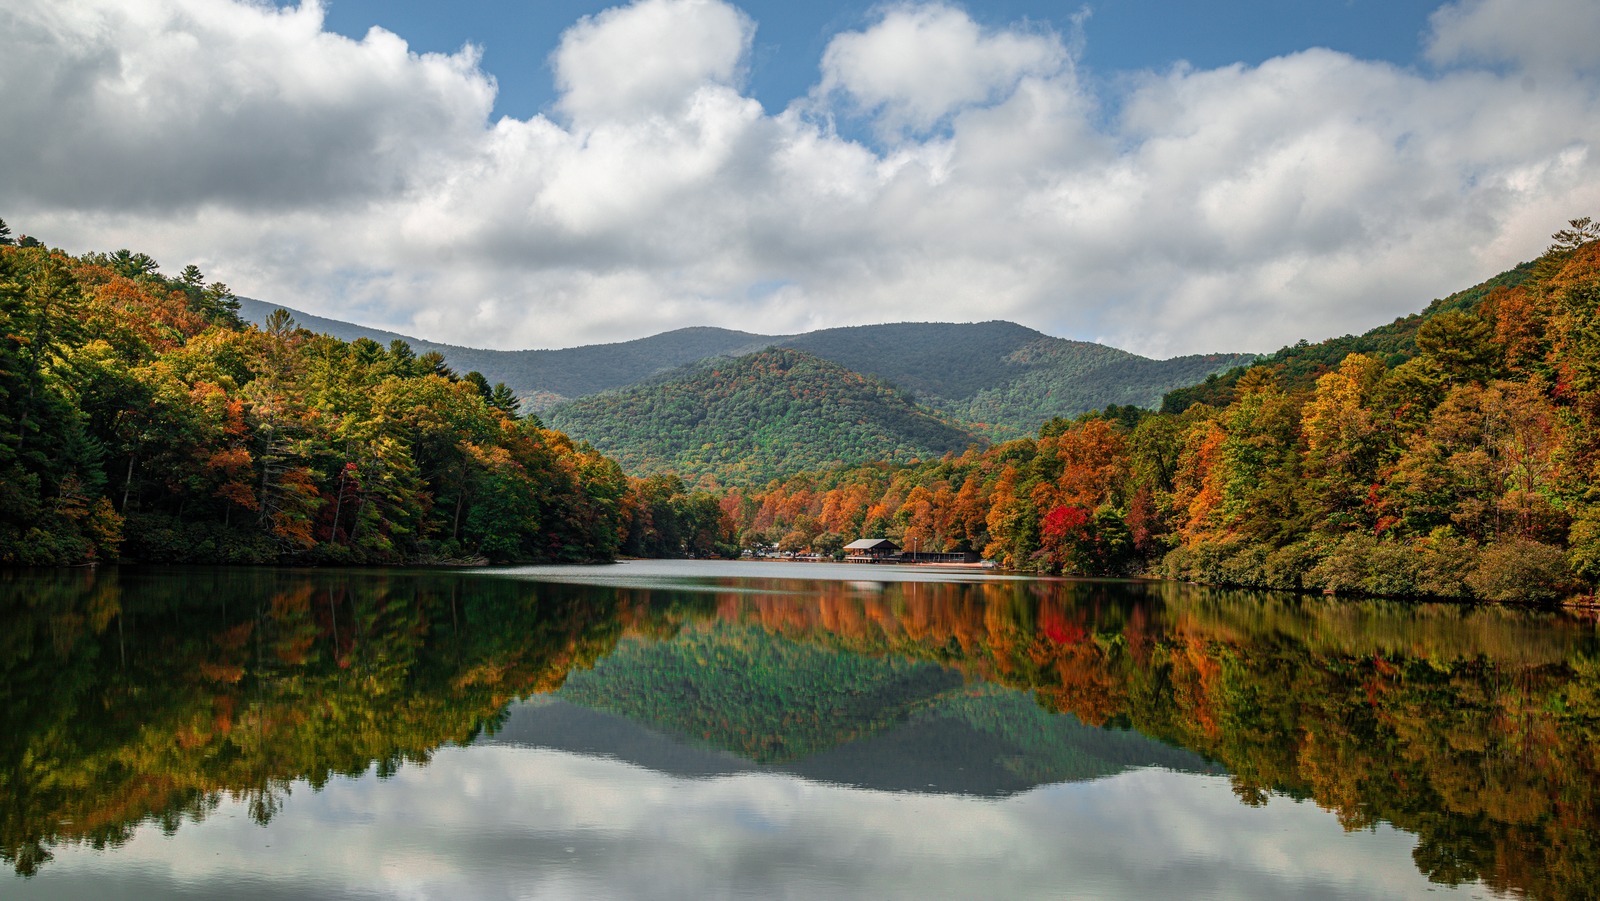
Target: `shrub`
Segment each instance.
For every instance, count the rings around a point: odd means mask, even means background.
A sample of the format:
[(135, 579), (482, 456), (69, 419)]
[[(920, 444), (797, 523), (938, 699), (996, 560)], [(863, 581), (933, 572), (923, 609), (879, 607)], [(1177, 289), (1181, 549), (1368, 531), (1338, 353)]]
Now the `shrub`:
[(1364, 593), (1368, 591), (1370, 558), (1376, 545), (1376, 539), (1364, 533), (1352, 533), (1341, 538), (1328, 548), (1324, 557), (1307, 572), (1306, 587), (1319, 588), (1337, 593)]
[(1382, 541), (1364, 533), (1347, 534), (1329, 547), (1325, 556), (1307, 572), (1306, 585), (1339, 593), (1402, 597), (1464, 597), (1470, 595), (1465, 576), (1475, 564), (1476, 546), (1441, 530), (1425, 539), (1402, 541)]
[(1164, 557), (1158, 572), (1167, 578), (1216, 585), (1284, 589), (1299, 588), (1310, 560), (1315, 560), (1315, 550), (1308, 545), (1299, 544), (1277, 549), (1240, 540), (1203, 541), (1175, 548)]
[(1465, 579), (1477, 596), (1486, 600), (1508, 602), (1538, 602), (1558, 599), (1573, 588), (1572, 577), (1566, 554), (1558, 547), (1522, 538), (1509, 538), (1489, 544), (1480, 554), (1477, 565)]
[(152, 513), (129, 514), (123, 546), (124, 556), (143, 562), (160, 563), (209, 563), (242, 564), (276, 563), (282, 551), (272, 537), (252, 528), (239, 526), (221, 527), (211, 522), (184, 522), (168, 515)]

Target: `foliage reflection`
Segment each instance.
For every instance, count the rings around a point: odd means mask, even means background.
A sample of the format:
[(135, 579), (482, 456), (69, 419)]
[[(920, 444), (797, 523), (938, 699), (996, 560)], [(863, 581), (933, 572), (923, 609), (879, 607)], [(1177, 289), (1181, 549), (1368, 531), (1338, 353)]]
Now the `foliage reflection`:
[[(634, 645), (678, 637), (696, 654), (717, 654), (711, 633), (780, 638), (803, 669), (822, 650), (851, 685), (874, 676), (849, 660), (873, 660), (900, 685), (944, 683), (925, 664), (979, 682), (1030, 692), (1042, 707), (1094, 724), (1127, 727), (1221, 763), (1245, 804), (1264, 804), (1274, 793), (1315, 800), (1353, 830), (1386, 821), (1419, 836), (1416, 863), (1432, 880), (1453, 883), (1481, 878), (1494, 888), (1550, 898), (1577, 897), (1600, 880), (1600, 857), (1589, 838), (1600, 813), (1600, 649), (1593, 624), (1554, 612), (1268, 596), (1164, 584), (1019, 581), (870, 583), (708, 579), (665, 582), (649, 588), (539, 583), (476, 573), (289, 572), (276, 570), (0, 572), (0, 693), (7, 719), (0, 733), (0, 858), (29, 875), (61, 844), (119, 845), (144, 821), (172, 831), (238, 797), (260, 823), (270, 819), (301, 780), (315, 790), (334, 777), (425, 762), (436, 748), (494, 730), (512, 700), (555, 690), (628, 640)], [(692, 724), (714, 742), (759, 762), (791, 760), (873, 729), (910, 709), (860, 706), (801, 723), (731, 710), (739, 701), (723, 716), (683, 710), (645, 717)], [(708, 683), (737, 677), (701, 674), (695, 695), (749, 698), (751, 685)], [(641, 670), (634, 694), (673, 704), (665, 677)], [(719, 721), (742, 731), (721, 741), (711, 734)], [(746, 647), (740, 660), (769, 659), (772, 650)], [(571, 693), (581, 702), (587, 672)]]

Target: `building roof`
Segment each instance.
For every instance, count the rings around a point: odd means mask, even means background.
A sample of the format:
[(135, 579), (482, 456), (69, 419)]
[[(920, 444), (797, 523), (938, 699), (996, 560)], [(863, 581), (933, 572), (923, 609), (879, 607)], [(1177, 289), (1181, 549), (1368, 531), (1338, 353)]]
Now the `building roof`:
[(899, 549), (898, 545), (886, 538), (863, 538), (846, 545), (844, 550), (870, 550)]

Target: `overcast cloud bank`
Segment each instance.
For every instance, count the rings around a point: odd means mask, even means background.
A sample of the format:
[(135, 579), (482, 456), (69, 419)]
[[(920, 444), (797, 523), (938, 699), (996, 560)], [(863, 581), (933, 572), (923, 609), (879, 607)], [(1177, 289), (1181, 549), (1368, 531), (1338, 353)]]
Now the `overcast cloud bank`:
[(837, 34), (821, 58), (815, 90), (783, 110), (769, 111), (740, 90), (758, 22), (721, 0), (642, 0), (574, 23), (550, 58), (560, 101), (543, 117), (489, 120), (496, 88), (471, 47), (449, 56), (411, 53), (401, 38), (376, 28), (358, 42), (325, 31), (318, 3), (288, 9), (228, 0), (15, 0), (0, 7), (0, 214), (15, 228), (76, 251), (129, 247), (151, 253), (172, 273), (191, 262), (249, 296), (451, 343), (516, 349), (623, 340), (685, 325), (714, 324), (772, 333), (878, 321), (1011, 319), (1060, 336), (1098, 340), (1154, 356), (1214, 350), (1270, 350), (1295, 340), (1364, 330), (1541, 252), (1549, 232), (1572, 216), (1600, 214), (1600, 8), (1590, 0), (1463, 0), (1440, 7), (1410, 69), (1315, 48), (1250, 66), (1134, 73), (1107, 80), (1076, 65), (1076, 36), (1029, 25), (987, 30), (954, 5), (888, 5), (865, 30)]

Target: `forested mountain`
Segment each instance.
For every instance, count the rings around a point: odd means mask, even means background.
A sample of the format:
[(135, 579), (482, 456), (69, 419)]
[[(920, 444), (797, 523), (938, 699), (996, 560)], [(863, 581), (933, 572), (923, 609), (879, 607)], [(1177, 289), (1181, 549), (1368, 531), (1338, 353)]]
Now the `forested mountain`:
[[(922, 398), (965, 398), (1015, 377), (1017, 365), (1006, 357), (1039, 340), (1055, 340), (1037, 331), (1005, 320), (974, 323), (894, 323), (825, 329), (783, 339), (783, 345), (810, 353), (861, 373), (877, 376)], [(1065, 342), (1082, 348), (1086, 356), (1116, 359), (1133, 356), (1113, 348), (1079, 342)]]
[(1091, 574), (1149, 571), (1200, 582), (1401, 596), (1441, 596), (1513, 601), (1550, 600), (1594, 591), (1600, 579), (1600, 226), (1576, 219), (1542, 258), (1363, 337), (1291, 348), (1274, 361), (1203, 385), (1213, 401), (1162, 414), (1125, 408), (1047, 423), (1038, 436), (913, 466), (871, 465), (798, 476), (764, 491), (725, 498), (748, 545), (832, 546), (854, 535), (882, 535), (930, 550), (979, 551), (1013, 569)]
[[(450, 346), (292, 311), (298, 322), (313, 330), (349, 340), (366, 337), (384, 344), (401, 339), (420, 352), (437, 352), (458, 371), (479, 371), (491, 382), (505, 382), (529, 410), (541, 412), (563, 401), (642, 383), (685, 365), (714, 357), (742, 355), (773, 346), (794, 348), (904, 389), (920, 402), (967, 426), (996, 437), (1009, 438), (1032, 433), (1053, 416), (1069, 416), (1114, 404), (1156, 407), (1165, 393), (1257, 359), (1253, 354), (1212, 354), (1153, 360), (1103, 345), (1055, 338), (1011, 322), (951, 323), (900, 323), (834, 328), (790, 336), (768, 336), (711, 327), (685, 328), (638, 340), (555, 350), (497, 351)], [(275, 306), (242, 298), (244, 318), (261, 323)]]
[[(0, 228), (0, 528), (0, 564), (60, 564), (99, 560), (229, 563), (385, 563), (451, 560), (609, 560), (627, 539), (631, 522), (649, 520), (617, 464), (517, 413), (516, 401), (503, 386), (491, 387), (478, 373), (456, 374), (435, 354), (418, 355), (403, 342), (344, 341), (301, 328), (281, 310), (261, 328), (245, 327), (231, 292), (189, 266), (176, 278), (163, 276), (155, 259), (128, 250), (75, 257), (39, 244), (13, 245)], [(668, 490), (661, 500), (688, 509)]]
[(1052, 417), (1070, 416), (1111, 405), (1156, 406), (1164, 393), (1256, 359), (1252, 354), (1204, 355), (1155, 360), (1103, 345), (1051, 337), (1008, 321), (975, 323), (902, 323), (827, 329), (785, 339), (782, 343), (907, 389), (920, 402), (961, 423), (995, 437), (1007, 438), (1032, 433)]
[(698, 364), (657, 382), (584, 398), (547, 411), (551, 424), (593, 444), (636, 476), (672, 470), (690, 480), (705, 477), (722, 484), (756, 485), (802, 470), (874, 460), (901, 462), (938, 457), (974, 444), (974, 436), (919, 407), (905, 392), (881, 381), (796, 350), (775, 348), (735, 358), (724, 358)]
[(1049, 420), (1114, 406), (1155, 408), (1171, 386), (1193, 384), (1210, 375), (1256, 359), (1251, 354), (1208, 354), (1153, 360), (1097, 345), (1046, 337), (1017, 350), (1007, 358), (1021, 371), (1011, 380), (958, 400), (929, 399), (929, 403), (948, 415), (997, 438), (1013, 438), (1035, 433)]

